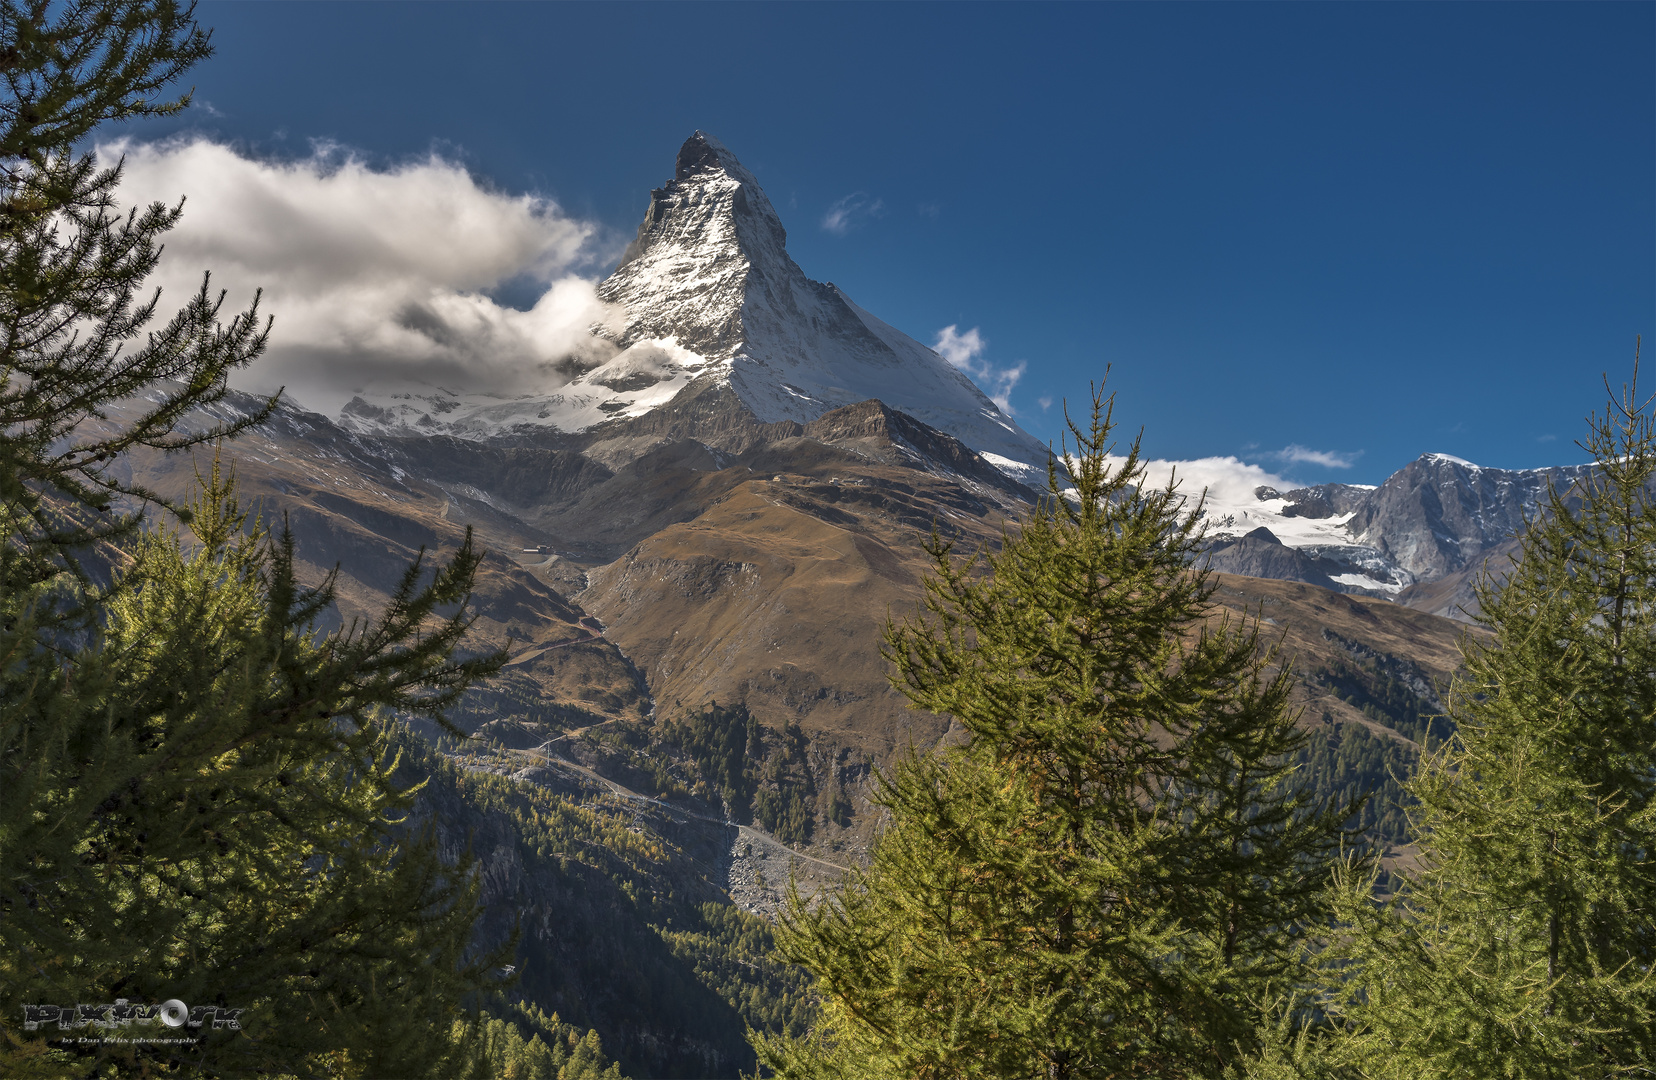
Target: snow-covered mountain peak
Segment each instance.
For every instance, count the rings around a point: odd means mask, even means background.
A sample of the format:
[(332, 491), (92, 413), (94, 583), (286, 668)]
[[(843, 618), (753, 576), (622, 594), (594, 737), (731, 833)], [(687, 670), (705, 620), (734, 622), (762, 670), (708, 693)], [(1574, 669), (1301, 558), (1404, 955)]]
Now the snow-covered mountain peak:
[(716, 138), (698, 129), (682, 145), (678, 153), (675, 165), (675, 180), (682, 181), (707, 172), (722, 172), (731, 178), (757, 188), (757, 181), (728, 148)]
[(1422, 455), (1422, 460), (1434, 463), (1446, 463), (1472, 469), (1481, 469), (1482, 467), (1471, 461), (1449, 454), (1437, 452), (1430, 452)]
[(642, 224), (615, 271), (598, 287), (601, 299), (624, 307), (628, 317), (614, 336), (623, 347), (648, 338), (676, 337), (682, 345), (713, 359), (729, 359), (742, 347), (741, 310), (752, 287), (779, 287), (806, 279), (785, 251), (786, 233), (773, 206), (750, 172), (717, 140), (699, 131), (683, 144), (676, 159), (674, 179), (653, 191)]
[(874, 399), (951, 435), (1020, 480), (1044, 477), (1048, 450), (936, 352), (860, 308), (837, 287), (808, 279), (786, 250), (787, 233), (774, 207), (751, 172), (720, 141), (698, 130), (679, 149), (672, 179), (652, 192), (643, 221), (614, 272), (597, 286), (598, 297), (621, 314), (606, 326), (593, 327), (603, 365), (574, 364), (582, 372), (558, 389), (503, 398), (419, 386), (366, 394), (349, 404), (341, 418), (358, 430), (443, 432), (477, 439), (534, 425), (572, 433), (650, 413), (692, 387), (725, 386), (758, 421), (808, 423), (834, 409)]
[(698, 377), (724, 381), (759, 420), (810, 422), (831, 409), (875, 398), (954, 436), (970, 447), (1043, 470), (1048, 450), (938, 354), (857, 306), (837, 287), (808, 279), (786, 250), (786, 230), (754, 176), (717, 139), (698, 131), (679, 149), (673, 180), (654, 192), (637, 236), (614, 273), (598, 286), (600, 298), (626, 312), (614, 339), (625, 348), (642, 341), (667, 339), (709, 361)]

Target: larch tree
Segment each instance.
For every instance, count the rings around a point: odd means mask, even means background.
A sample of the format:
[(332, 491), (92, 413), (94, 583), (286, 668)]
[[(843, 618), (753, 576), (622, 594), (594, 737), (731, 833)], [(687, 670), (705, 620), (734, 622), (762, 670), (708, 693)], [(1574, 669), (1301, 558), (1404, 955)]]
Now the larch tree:
[[(8, 1075), (462, 1075), (477, 1063), (479, 1046), (449, 1037), (465, 997), (490, 984), (490, 958), (471, 953), (477, 884), (466, 866), (447, 865), (408, 817), (419, 780), (398, 767), (396, 713), (440, 714), (469, 683), (498, 667), (499, 657), (456, 658), (479, 554), (468, 539), (444, 566), (415, 562), (380, 616), (326, 635), (313, 627), (333, 601), (332, 579), (306, 589), (295, 578), (292, 540), (248, 520), (216, 464), (194, 498), (172, 503), (128, 481), (119, 456), (138, 447), (177, 454), (233, 437), (269, 416), (274, 398), (224, 424), (202, 423), (203, 409), (226, 399), (229, 376), (259, 356), (269, 327), (254, 307), (220, 321), (222, 299), (204, 287), (158, 326), (159, 295), (139, 296), (181, 207), (118, 208), (119, 167), (99, 168), (83, 144), (102, 123), (173, 113), (187, 102), (162, 91), (210, 49), (189, 8), (167, 0), (0, 3), (0, 409), (0, 1012), (0, 1071)], [(240, 1012), (232, 1024), (167, 1029), (152, 1021), (86, 1040), (74, 1006), (170, 1000)], [(144, 507), (160, 507), (191, 531), (145, 529)], [(26, 1006), (68, 1008), (71, 1019), (20, 1024)]]
[(1351, 930), (1337, 939), (1327, 1008), (1336, 1021), (1335, 1037), (1281, 1056), (1301, 1073), (1419, 1079), (1471, 1076), (1531, 1080), (1649, 1075), (1656, 1066), (1656, 667), (1656, 437), (1648, 402), (1637, 398), (1637, 360), (1633, 381), (1594, 418), (1582, 447), (1594, 458), (1590, 476), (1567, 491), (1554, 491), (1521, 536), (1519, 551), (1504, 580), (1485, 572), (1476, 593), (1488, 639), (1466, 638), (1463, 673), (1452, 685), (1448, 708), (1457, 733), (1425, 761), (1409, 789), (1420, 801), (1412, 816), (1419, 861), (1398, 871), (1396, 893), (1382, 906), (1369, 900), (1369, 879), (1352, 874), (1340, 907)]
[(1215, 579), (1200, 564), (1200, 511), (1174, 487), (1148, 488), (1137, 442), (1123, 461), (1110, 458), (1111, 405), (1096, 393), (1089, 427), (1070, 426), (1077, 450), (1052, 463), (1047, 496), (996, 552), (965, 560), (934, 536), (923, 613), (886, 629), (894, 684), (916, 708), (953, 719), (969, 734), (964, 746), (906, 758), (883, 780), (878, 800), (891, 816), (866, 869), (813, 907), (793, 898), (780, 938), (783, 953), (815, 974), (823, 1005), (821, 1024), (805, 1039), (755, 1039), (762, 1063), (783, 1077), (1029, 1078), (1218, 1076), (1253, 1050), (1260, 1011), (1272, 997), (1304, 982), (1303, 940), (1326, 922), (1327, 886), (1351, 808), (1319, 806), (1294, 785), (1292, 759), (1305, 738), (1289, 705), (1292, 671), (1259, 637), (1258, 626), (1214, 617)]

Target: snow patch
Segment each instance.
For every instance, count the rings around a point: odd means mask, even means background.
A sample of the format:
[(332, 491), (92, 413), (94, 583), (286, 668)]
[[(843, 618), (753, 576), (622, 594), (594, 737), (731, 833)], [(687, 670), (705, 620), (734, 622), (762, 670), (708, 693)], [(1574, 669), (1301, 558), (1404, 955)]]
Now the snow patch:
[(1040, 468), (990, 452), (980, 451), (979, 456), (1007, 476), (1025, 485), (1039, 490), (1043, 489), (1048, 478), (1047, 472), (1044, 468)]
[(1373, 591), (1383, 592), (1389, 595), (1394, 595), (1402, 590), (1405, 586), (1397, 583), (1381, 581), (1359, 573), (1348, 573), (1331, 576), (1329, 580), (1342, 585)]
[(1449, 454), (1437, 452), (1423, 454), (1424, 459), (1442, 461), (1474, 469), (1481, 469), (1482, 467), (1468, 460)]

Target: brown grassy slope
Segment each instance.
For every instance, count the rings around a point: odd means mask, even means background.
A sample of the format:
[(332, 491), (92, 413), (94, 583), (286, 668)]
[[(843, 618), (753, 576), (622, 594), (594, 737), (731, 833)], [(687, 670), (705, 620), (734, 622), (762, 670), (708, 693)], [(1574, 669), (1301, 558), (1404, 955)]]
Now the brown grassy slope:
[[(590, 588), (579, 597), (645, 674), (659, 705), (669, 712), (709, 701), (743, 702), (769, 727), (795, 720), (808, 731), (881, 757), (912, 739), (920, 746), (941, 735), (945, 721), (911, 712), (887, 683), (887, 666), (879, 654), (880, 633), (888, 614), (900, 618), (915, 610), (928, 560), (920, 545), (932, 521), (956, 532), (963, 550), (998, 541), (1004, 512), (1000, 505), (959, 503), (961, 488), (947, 480), (799, 442), (775, 454), (792, 453), (792, 472), (743, 478), (696, 517), (656, 532), (613, 563), (590, 572)], [(1444, 683), (1458, 664), (1459, 623), (1380, 600), (1346, 596), (1301, 583), (1219, 576), (1219, 613), (1261, 615), (1267, 639), (1281, 634), (1285, 657), (1297, 665), (1296, 704), (1306, 707), (1307, 722), (1351, 720), (1381, 729), (1340, 697), (1319, 671), (1342, 661), (1360, 666), (1392, 662), (1419, 673), (1423, 685)], [(704, 478), (707, 486), (724, 486), (728, 472)]]
[(900, 617), (915, 608), (926, 560), (921, 541), (934, 520), (968, 548), (997, 539), (1002, 518), (999, 507), (960, 497), (960, 489), (947, 479), (849, 457), (816, 444), (787, 447), (787, 471), (756, 470), (693, 520), (667, 527), (590, 576), (591, 587), (579, 597), (645, 674), (660, 706), (670, 712), (714, 700), (745, 703), (764, 724), (779, 727), (790, 721), (881, 757), (910, 739), (929, 746), (944, 730), (938, 719), (910, 712), (888, 684), (878, 642), (888, 613)]
[(1460, 664), (1460, 640), (1473, 629), (1460, 622), (1379, 599), (1341, 594), (1304, 583), (1223, 575), (1217, 575), (1219, 615), (1262, 618), (1262, 639), (1279, 642), (1284, 660), (1294, 664), (1296, 672), (1295, 704), (1305, 708), (1305, 722), (1318, 723), (1326, 710), (1335, 722), (1356, 721), (1377, 732), (1384, 730), (1335, 694), (1316, 674), (1338, 662), (1372, 660), (1363, 650), (1418, 666), (1434, 686), (1443, 688)]

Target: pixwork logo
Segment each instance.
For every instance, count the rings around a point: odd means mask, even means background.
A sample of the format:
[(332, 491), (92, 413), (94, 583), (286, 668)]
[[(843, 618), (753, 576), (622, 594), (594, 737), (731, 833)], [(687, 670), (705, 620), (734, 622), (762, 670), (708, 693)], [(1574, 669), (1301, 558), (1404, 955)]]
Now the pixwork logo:
[(128, 1027), (134, 1023), (151, 1026), (157, 1022), (171, 1028), (188, 1027), (201, 1028), (210, 1020), (215, 1030), (242, 1030), (238, 1018), (245, 1009), (208, 1006), (189, 1007), (180, 999), (171, 999), (158, 1005), (133, 1003), (122, 997), (112, 1004), (63, 1006), (53, 1005), (24, 1005), (24, 1027), (26, 1031), (38, 1030), (41, 1024), (56, 1023), (59, 1030), (71, 1030), (91, 1026), (107, 1029)]

